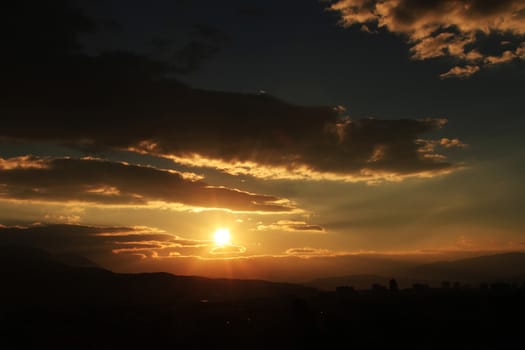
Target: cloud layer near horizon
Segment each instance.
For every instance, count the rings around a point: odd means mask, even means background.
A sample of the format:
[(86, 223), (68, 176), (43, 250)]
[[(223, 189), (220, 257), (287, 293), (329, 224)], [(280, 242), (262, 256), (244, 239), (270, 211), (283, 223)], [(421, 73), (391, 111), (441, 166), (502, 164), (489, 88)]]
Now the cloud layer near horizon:
[[(418, 60), (422, 60), (445, 56), (451, 56), (461, 63), (441, 75), (442, 78), (457, 77), (467, 77), (479, 71), (481, 67), (508, 62), (518, 59), (525, 60), (525, 0), (502, 0), (496, 1), (482, 0), (339, 0), (331, 4), (330, 9), (340, 11), (344, 25), (359, 24), (365, 31), (372, 32), (368, 26), (373, 26), (406, 36), (411, 47), (411, 58)], [(493, 44), (492, 50), (482, 49), (482, 42), (498, 36), (508, 36), (507, 40), (501, 39)]]
[(90, 259), (98, 265), (115, 271), (142, 272), (163, 271), (177, 274), (235, 278), (264, 279), (302, 282), (322, 276), (357, 274), (380, 274), (396, 266), (405, 266), (408, 261), (424, 262), (479, 255), (497, 252), (498, 248), (492, 250), (444, 250), (401, 252), (349, 252), (309, 247), (290, 248), (276, 255), (251, 255), (244, 247), (237, 245), (218, 246), (208, 240), (186, 239), (174, 234), (148, 227), (118, 226), (92, 226), (57, 224), (35, 224), (27, 226), (5, 226), (0, 223), (0, 250), (18, 246), (28, 246), (41, 249), (60, 256), (66, 264), (92, 266), (83, 257)]
[[(244, 247), (235, 243), (219, 245), (210, 240), (187, 239), (155, 228), (130, 226), (103, 226), (38, 223), (26, 226), (5, 226), (0, 223), (0, 245), (15, 246), (29, 246), (60, 254), (80, 254), (90, 257), (94, 257), (109, 256), (113, 259), (124, 260), (131, 258), (136, 260), (149, 259), (194, 258), (202, 258), (206, 259), (240, 257), (251, 258), (262, 257), (258, 255), (244, 255), (248, 250)], [(279, 258), (290, 256), (307, 257), (332, 257), (350, 254), (345, 252), (335, 252), (327, 249), (305, 248), (289, 248), (282, 254), (264, 256)]]
[(294, 209), (286, 200), (277, 197), (246, 192), (231, 188), (212, 186), (193, 176), (171, 170), (163, 170), (147, 166), (141, 166), (90, 158), (75, 159), (67, 158), (52, 158), (19, 157), (6, 159), (0, 158), (0, 199), (23, 200), (34, 200), (52, 202), (80, 202), (101, 205), (122, 205), (145, 206), (161, 203), (166, 206), (174, 205), (175, 209), (179, 205), (183, 208), (214, 208), (245, 212), (289, 212)]
[(24, 245), (47, 250), (53, 253), (69, 253), (80, 254), (92, 257), (101, 257), (106, 256), (105, 260), (112, 255), (114, 259), (126, 260), (126, 256), (134, 259), (196, 257), (235, 256), (246, 251), (244, 247), (232, 244), (220, 246), (215, 245), (213, 241), (188, 239), (169, 233), (149, 227), (103, 226), (94, 226), (59, 224), (34, 224), (29, 226), (0, 226), (0, 245)]
[(216, 168), (230, 174), (242, 174), (263, 178), (292, 179), (333, 179), (349, 181), (369, 181), (398, 180), (412, 176), (427, 177), (454, 171), (455, 166), (422, 150), (418, 142), (423, 134), (439, 129), (447, 122), (443, 119), (404, 119), (400, 120), (350, 119), (342, 108), (295, 106), (266, 95), (256, 95), (200, 90), (187, 87), (172, 81), (109, 81), (102, 85), (97, 81), (78, 79), (41, 82), (14, 82), (0, 109), (5, 118), (0, 136), (9, 139), (56, 142), (93, 151), (121, 149), (170, 158), (185, 165)]
[(276, 222), (266, 225), (260, 221), (257, 225), (256, 228), (257, 231), (283, 231), (292, 232), (315, 233), (319, 233), (323, 234), (326, 233), (325, 229), (320, 225), (314, 224), (310, 224), (304, 221), (292, 220), (280, 220)]

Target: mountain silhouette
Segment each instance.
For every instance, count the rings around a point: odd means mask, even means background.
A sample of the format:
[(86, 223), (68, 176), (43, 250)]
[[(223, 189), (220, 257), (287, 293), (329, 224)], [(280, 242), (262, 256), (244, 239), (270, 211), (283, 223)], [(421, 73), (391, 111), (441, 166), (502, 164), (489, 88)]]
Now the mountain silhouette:
[(357, 274), (318, 278), (304, 284), (322, 290), (334, 290), (339, 286), (351, 286), (360, 290), (368, 289), (374, 284), (387, 286), (390, 279), (395, 277), (401, 288), (408, 288), (416, 284), (424, 283), (436, 287), (441, 286), (442, 281), (455, 281), (473, 284), (501, 282), (525, 282), (525, 253), (513, 252), (447, 261), (441, 261), (424, 264), (414, 264), (391, 270), (388, 275), (378, 274)]
[(525, 253), (517, 252), (482, 256), (451, 261), (446, 261), (430, 263), (416, 266), (400, 271), (401, 275), (433, 281), (441, 281), (445, 280), (466, 282), (471, 283), (494, 282), (521, 279), (525, 274)]
[[(388, 286), (392, 277), (390, 277), (379, 275), (358, 275), (337, 276), (335, 277), (321, 278), (315, 279), (305, 284), (305, 285), (322, 290), (334, 290), (340, 286), (350, 286), (358, 290), (363, 290), (370, 289), (373, 284), (378, 284), (384, 286)], [(408, 288), (417, 283), (426, 283), (427, 279), (418, 279), (406, 277), (396, 277), (396, 280), (401, 288)]]
[(277, 283), (255, 280), (214, 279), (190, 276), (178, 276), (167, 273), (139, 273), (135, 274), (115, 273), (96, 266), (88, 260), (74, 255), (53, 255), (45, 251), (33, 248), (20, 246), (3, 246), (4, 254), (0, 255), (0, 272), (3, 277), (5, 287), (0, 290), (0, 295), (12, 302), (43, 304), (56, 303), (92, 303), (118, 305), (140, 304), (144, 305), (189, 302), (213, 302), (293, 295), (300, 296), (310, 296), (316, 293), (315, 289), (293, 284)]
[[(214, 279), (158, 273), (121, 274), (97, 267), (78, 256), (54, 255), (42, 250), (19, 246), (3, 246), (0, 262), (0, 343), (7, 349), (97, 349), (192, 348), (265, 349), (272, 348), (301, 349), (334, 347), (365, 348), (383, 348), (403, 344), (403, 348), (513, 348), (522, 341), (522, 324), (513, 320), (525, 311), (525, 287), (502, 283), (481, 288), (419, 288), (387, 290), (387, 280), (377, 275), (347, 276), (334, 281), (343, 285), (359, 282), (376, 284), (375, 288), (357, 292), (349, 288), (322, 292), (308, 286), (252, 280)], [(483, 279), (522, 275), (523, 254), (503, 254), (444, 263), (426, 264), (410, 268), (410, 273), (432, 274), (432, 278), (470, 276)], [(319, 279), (318, 284), (334, 283), (331, 279)]]

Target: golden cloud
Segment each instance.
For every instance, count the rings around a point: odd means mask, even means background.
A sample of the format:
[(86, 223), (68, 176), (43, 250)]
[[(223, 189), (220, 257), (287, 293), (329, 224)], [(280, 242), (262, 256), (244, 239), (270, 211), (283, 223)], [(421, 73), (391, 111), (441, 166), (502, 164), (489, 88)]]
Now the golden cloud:
[(291, 220), (280, 220), (276, 222), (265, 226), (263, 223), (258, 223), (256, 229), (259, 231), (281, 231), (294, 232), (317, 233), (326, 233), (325, 229), (321, 225), (309, 224), (303, 221)]

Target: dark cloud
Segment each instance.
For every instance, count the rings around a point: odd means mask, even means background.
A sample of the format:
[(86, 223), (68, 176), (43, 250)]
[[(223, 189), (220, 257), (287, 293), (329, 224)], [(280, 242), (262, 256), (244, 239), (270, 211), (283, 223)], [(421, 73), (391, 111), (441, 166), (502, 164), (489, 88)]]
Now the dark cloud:
[(104, 260), (115, 260), (123, 259), (127, 256), (133, 256), (141, 258), (201, 257), (211, 257), (218, 254), (222, 255), (241, 254), (247, 250), (243, 247), (234, 245), (216, 246), (212, 241), (187, 239), (162, 231), (147, 227), (134, 227), (90, 226), (59, 224), (35, 224), (27, 226), (0, 226), (0, 245), (6, 245), (29, 246), (47, 250), (54, 253), (74, 253)]
[(166, 74), (186, 74), (195, 72), (201, 69), (204, 63), (210, 60), (220, 53), (224, 46), (228, 44), (230, 40), (229, 35), (218, 28), (204, 24), (194, 25), (185, 43), (181, 44), (180, 40), (170, 38), (177, 36), (172, 34), (154, 38), (151, 42), (155, 49), (152, 55), (161, 61), (166, 63)]
[(102, 251), (111, 251), (111, 236), (119, 234), (124, 235), (130, 234), (131, 236), (136, 229), (132, 227), (103, 227), (57, 224), (37, 224), (28, 226), (0, 226), (0, 244), (5, 245), (20, 245), (36, 247), (47, 250), (54, 253), (73, 253), (90, 255), (99, 253)]
[(188, 73), (198, 71), (204, 62), (214, 57), (221, 50), (220, 46), (211, 44), (201, 41), (194, 40), (188, 43), (182, 48), (176, 51), (173, 58), (175, 65), (174, 72), (179, 73)]
[(4, 119), (0, 136), (31, 141), (53, 141), (95, 150), (111, 148), (126, 149), (170, 158), (180, 163), (196, 166), (216, 167), (230, 174), (246, 174), (267, 178), (341, 179), (351, 181), (397, 180), (412, 176), (431, 176), (452, 171), (456, 167), (444, 161), (426, 157), (421, 153), (417, 142), (423, 134), (439, 129), (447, 121), (440, 119), (409, 120), (348, 119), (341, 108), (294, 106), (268, 95), (254, 95), (192, 89), (173, 81), (161, 80), (114, 80), (104, 81), (85, 79), (65, 80), (11, 81), (0, 108)]
[(2, 74), (5, 78), (20, 79), (37, 76), (53, 76), (57, 74), (67, 75), (72, 65), (78, 66), (83, 60), (90, 59), (86, 56), (81, 54), (82, 46), (79, 40), (80, 35), (91, 34), (96, 31), (96, 22), (87, 16), (80, 10), (71, 5), (71, 1), (65, 0), (46, 1), (28, 0), (19, 1), (8, 1), (3, 4), (0, 14), (0, 24), (3, 54), (0, 60), (2, 67)]
[(27, 157), (0, 159), (0, 198), (9, 199), (95, 203), (105, 205), (156, 205), (151, 203), (160, 202), (164, 205), (177, 204), (200, 208), (222, 208), (237, 211), (282, 212), (293, 210), (283, 199), (271, 196), (255, 194), (229, 188), (212, 186), (190, 175), (172, 171), (89, 158), (79, 159), (62, 158), (58, 159), (46, 159)]
[[(122, 45), (108, 37), (108, 30), (123, 32), (127, 28), (114, 19), (105, 17), (114, 11), (109, 4), (66, 0), (46, 1), (30, 0), (8, 1), (0, 15), (3, 49), (2, 62), (5, 68), (4, 75), (17, 79), (30, 77), (49, 78), (60, 76), (72, 79), (82, 76), (103, 79), (110, 77), (129, 78), (158, 78), (166, 76), (191, 73), (200, 69), (205, 62), (215, 57), (229, 41), (229, 36), (221, 30), (206, 24), (196, 24), (187, 28), (174, 27), (166, 33), (152, 33), (149, 42), (151, 50), (146, 50), (148, 39), (138, 38), (136, 33), (126, 33), (134, 36), (134, 44)], [(138, 26), (145, 23), (134, 23)]]
[[(71, 44), (58, 46), (52, 59), (41, 60), (43, 48), (36, 52), (9, 50), (16, 55), (25, 55), (37, 63), (29, 67), (13, 62), (18, 68), (0, 82), (3, 91), (0, 106), (3, 121), (0, 138), (56, 142), (96, 152), (112, 149), (123, 149), (165, 157), (186, 165), (216, 168), (231, 174), (245, 174), (263, 178), (329, 179), (376, 182), (386, 180), (397, 181), (407, 177), (427, 177), (450, 172), (457, 168), (442, 157), (435, 157), (422, 151), (418, 140), (425, 134), (443, 126), (444, 120), (410, 120), (348, 119), (341, 108), (295, 106), (265, 94), (255, 95), (194, 89), (166, 77), (175, 71), (190, 71), (198, 68), (203, 60), (214, 55), (227, 38), (219, 29), (205, 25), (194, 26), (188, 44), (176, 54), (179, 64), (129, 52), (110, 52), (89, 56), (72, 50), (79, 34), (89, 29), (89, 20), (77, 10), (69, 9), (67, 1), (58, 1), (59, 11), (53, 11), (41, 4), (43, 19), (39, 20), (41, 32), (46, 32), (51, 13), (59, 17), (56, 22), (70, 25), (59, 25), (57, 31), (69, 31), (65, 39), (58, 35), (58, 39)], [(27, 22), (27, 36), (40, 29)], [(50, 38), (45, 35), (32, 41), (45, 42)], [(25, 16), (24, 8), (19, 7), (19, 16)], [(213, 189), (219, 193), (225, 189)], [(39, 47), (29, 42), (30, 47)]]
[(8, 1), (3, 4), (0, 15), (2, 32), (3, 60), (7, 60), (12, 64), (16, 60), (25, 59), (22, 65), (37, 59), (44, 60), (52, 59), (59, 55), (78, 52), (80, 46), (78, 39), (79, 34), (89, 33), (95, 31), (95, 23), (79, 10), (72, 7), (67, 0), (42, 1), (32, 0), (19, 0), (15, 1)]
[[(345, 25), (364, 24), (372, 24), (392, 32), (405, 35), (411, 45), (412, 59), (421, 60), (450, 55), (462, 63), (442, 74), (441, 78), (456, 77), (467, 77), (479, 71), (481, 67), (523, 59), (518, 47), (525, 42), (525, 0), (504, 0), (500, 1), (472, 0), (337, 0), (330, 5), (332, 9), (340, 12)], [(484, 50), (483, 43), (488, 38), (501, 35), (512, 35), (511, 50), (500, 42), (495, 54)]]
[(246, 3), (241, 6), (236, 10), (239, 15), (248, 17), (251, 19), (260, 19), (269, 17), (270, 15), (268, 12), (268, 10), (261, 7), (259, 7), (253, 4)]

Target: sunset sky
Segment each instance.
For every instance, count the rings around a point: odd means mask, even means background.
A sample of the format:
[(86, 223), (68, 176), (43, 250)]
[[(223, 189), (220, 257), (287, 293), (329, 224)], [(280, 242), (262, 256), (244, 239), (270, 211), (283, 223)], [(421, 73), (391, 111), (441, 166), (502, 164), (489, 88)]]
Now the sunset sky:
[(525, 109), (525, 0), (447, 0), (327, 0), (123, 1), (23, 1), (12, 2), (1, 15), (4, 37), (0, 140), (0, 243), (34, 245), (53, 252), (79, 254), (115, 271), (166, 271), (180, 274), (294, 280), (374, 270), (377, 266), (411, 260), (428, 261), (493, 252), (525, 250), (525, 184)]

